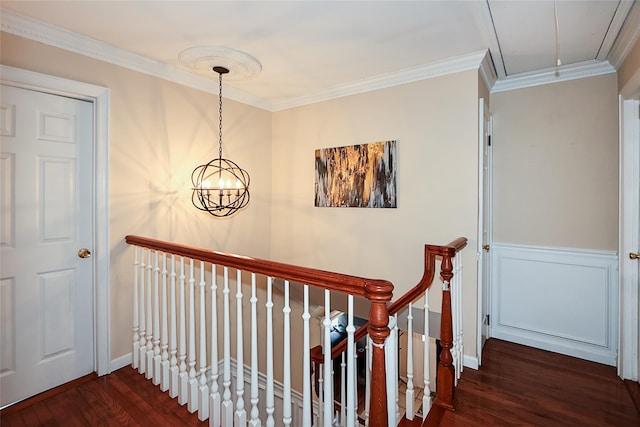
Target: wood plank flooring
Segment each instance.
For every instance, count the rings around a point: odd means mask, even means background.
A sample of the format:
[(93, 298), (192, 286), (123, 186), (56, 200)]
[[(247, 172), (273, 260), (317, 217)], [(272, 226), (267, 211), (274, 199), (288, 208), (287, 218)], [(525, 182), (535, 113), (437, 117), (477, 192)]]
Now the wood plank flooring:
[(36, 397), (8, 408), (0, 412), (0, 423), (1, 427), (26, 426), (44, 426), (48, 427), (61, 426), (114, 426), (199, 426), (208, 425), (199, 421), (196, 414), (190, 414), (185, 406), (181, 406), (149, 381), (130, 367), (125, 367), (107, 376), (97, 377), (81, 383), (74, 387), (64, 389), (44, 399)]
[[(624, 383), (616, 375), (615, 368), (492, 339), (487, 342), (483, 355), (483, 365), (480, 371), (465, 369), (457, 391), (457, 411), (442, 413), (441, 426), (483, 427), (496, 426), (596, 426), (640, 427), (640, 416)], [(126, 367), (104, 377), (91, 377), (0, 411), (0, 423), (1, 427), (28, 426), (201, 426), (196, 414), (192, 414), (131, 368)]]
[(456, 391), (456, 411), (443, 413), (441, 426), (582, 426), (598, 426), (635, 427), (640, 426), (640, 416), (623, 381), (617, 377), (615, 368), (592, 362), (492, 339), (486, 343), (483, 353), (483, 366), (477, 372), (466, 368)]

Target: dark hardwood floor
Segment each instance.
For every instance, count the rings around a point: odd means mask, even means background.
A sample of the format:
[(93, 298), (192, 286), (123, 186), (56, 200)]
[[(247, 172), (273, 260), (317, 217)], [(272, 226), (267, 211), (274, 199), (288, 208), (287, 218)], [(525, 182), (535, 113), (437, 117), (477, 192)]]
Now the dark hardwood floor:
[[(471, 426), (475, 427), (506, 426), (596, 426), (640, 427), (640, 416), (624, 383), (617, 377), (615, 368), (492, 339), (487, 342), (483, 355), (483, 365), (480, 371), (465, 370), (457, 390), (457, 411), (442, 413), (441, 426)], [(191, 414), (130, 367), (126, 367), (104, 377), (91, 376), (0, 411), (0, 423), (2, 427), (25, 426), (202, 426), (195, 414)]]
[(83, 426), (199, 426), (208, 425), (199, 421), (196, 414), (190, 414), (185, 406), (181, 406), (149, 381), (130, 367), (125, 367), (107, 376), (90, 378), (74, 386), (63, 386), (57, 393), (55, 389), (43, 399), (38, 396), (8, 408), (0, 412), (0, 427), (22, 426)]
[(640, 415), (623, 381), (616, 376), (616, 368), (502, 341), (491, 339), (486, 343), (483, 353), (483, 366), (477, 372), (466, 368), (456, 391), (456, 411), (443, 413), (441, 426), (598, 426), (640, 427)]

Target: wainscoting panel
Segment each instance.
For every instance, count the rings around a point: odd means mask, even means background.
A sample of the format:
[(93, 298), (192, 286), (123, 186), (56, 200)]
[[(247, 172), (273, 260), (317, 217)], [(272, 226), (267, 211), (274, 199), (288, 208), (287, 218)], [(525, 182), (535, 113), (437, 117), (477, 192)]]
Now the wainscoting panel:
[(618, 309), (617, 256), (615, 252), (537, 247), (494, 243), (491, 247), (492, 253), (492, 293), (490, 324), (491, 336), (497, 338), (615, 366), (616, 362)]

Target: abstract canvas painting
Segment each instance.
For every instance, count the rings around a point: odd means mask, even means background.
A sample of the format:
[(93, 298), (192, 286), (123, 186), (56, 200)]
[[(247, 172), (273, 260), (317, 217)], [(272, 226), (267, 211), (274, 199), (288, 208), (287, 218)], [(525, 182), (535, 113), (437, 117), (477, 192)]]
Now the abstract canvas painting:
[(396, 208), (396, 141), (386, 141), (351, 146), (320, 149), (315, 151), (315, 207), (351, 207)]

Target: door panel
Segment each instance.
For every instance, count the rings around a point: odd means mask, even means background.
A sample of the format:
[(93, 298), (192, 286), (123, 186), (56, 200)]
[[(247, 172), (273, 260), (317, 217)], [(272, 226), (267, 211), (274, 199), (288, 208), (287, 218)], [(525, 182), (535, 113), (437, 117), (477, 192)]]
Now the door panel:
[(81, 260), (77, 254), (79, 247), (91, 248), (93, 240), (92, 209), (92, 187), (93, 107), (89, 102), (25, 89), (2, 85), (2, 107), (0, 111), (0, 131), (2, 138), (0, 201), (2, 210), (1, 239), (0, 334), (2, 360), (0, 364), (0, 406), (5, 406), (94, 371), (93, 288), (93, 262), (91, 258)]

